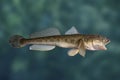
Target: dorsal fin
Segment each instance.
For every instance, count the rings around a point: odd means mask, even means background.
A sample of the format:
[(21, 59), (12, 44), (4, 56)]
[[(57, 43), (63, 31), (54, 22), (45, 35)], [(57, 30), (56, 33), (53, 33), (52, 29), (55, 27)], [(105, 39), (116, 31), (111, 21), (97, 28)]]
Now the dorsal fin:
[(38, 32), (33, 33), (30, 35), (30, 39), (31, 38), (43, 37), (47, 36), (60, 35), (60, 33), (58, 29), (54, 28), (48, 28), (48, 29)]
[(65, 34), (79, 34), (79, 33), (74, 26), (70, 28)]
[(36, 50), (43, 51), (47, 51), (51, 50), (55, 48), (55, 46), (47, 45), (32, 45), (28, 48), (31, 50)]

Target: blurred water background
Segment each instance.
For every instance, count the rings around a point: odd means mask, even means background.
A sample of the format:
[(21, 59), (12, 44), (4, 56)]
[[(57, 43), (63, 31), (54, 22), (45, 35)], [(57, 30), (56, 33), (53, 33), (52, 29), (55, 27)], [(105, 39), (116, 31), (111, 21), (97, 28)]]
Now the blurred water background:
[[(120, 0), (0, 0), (0, 80), (120, 80)], [(47, 28), (52, 27), (58, 28), (61, 32), (63, 34), (69, 29), (73, 26), (76, 26), (77, 30), (81, 33), (86, 34), (99, 34), (103, 35), (107, 37), (111, 40), (111, 43), (107, 46), (109, 50), (105, 51), (87, 51), (86, 57), (84, 58), (79, 55), (79, 54), (73, 57), (69, 57), (67, 54), (68, 49), (58, 48), (58, 47), (55, 49), (47, 52), (33, 51), (29, 51), (28, 46), (19, 49), (13, 48), (9, 45), (8, 41), (11, 35), (18, 34), (28, 38), (30, 34), (36, 31), (39, 31)]]

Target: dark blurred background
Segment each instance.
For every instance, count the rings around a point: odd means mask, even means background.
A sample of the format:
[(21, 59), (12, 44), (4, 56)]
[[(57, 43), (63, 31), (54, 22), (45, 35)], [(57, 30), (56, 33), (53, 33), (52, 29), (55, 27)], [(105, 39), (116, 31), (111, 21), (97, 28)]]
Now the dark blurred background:
[[(120, 25), (120, 0), (0, 0), (0, 80), (120, 80)], [(99, 34), (103, 35), (107, 37), (111, 40), (111, 44), (107, 45), (108, 50), (106, 51), (87, 51), (86, 57), (84, 58), (79, 55), (79, 54), (73, 57), (69, 57), (67, 54), (68, 49), (58, 48), (58, 47), (55, 49), (47, 52), (35, 51), (29, 51), (28, 46), (21, 48), (17, 49), (10, 46), (8, 42), (9, 39), (12, 35), (17, 34), (21, 35), (27, 38), (28, 38), (30, 33), (42, 30), (47, 28), (52, 27), (58, 28), (61, 32), (63, 34), (69, 29), (73, 26), (76, 26), (77, 30), (81, 33), (86, 34)]]

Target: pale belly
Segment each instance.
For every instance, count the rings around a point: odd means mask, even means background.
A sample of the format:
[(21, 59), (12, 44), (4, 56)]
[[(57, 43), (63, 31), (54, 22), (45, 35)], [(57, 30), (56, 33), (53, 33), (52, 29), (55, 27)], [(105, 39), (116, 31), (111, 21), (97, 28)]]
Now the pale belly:
[(78, 47), (74, 44), (62, 42), (58, 42), (57, 44), (56, 42), (56, 46), (62, 47), (65, 48), (76, 48)]

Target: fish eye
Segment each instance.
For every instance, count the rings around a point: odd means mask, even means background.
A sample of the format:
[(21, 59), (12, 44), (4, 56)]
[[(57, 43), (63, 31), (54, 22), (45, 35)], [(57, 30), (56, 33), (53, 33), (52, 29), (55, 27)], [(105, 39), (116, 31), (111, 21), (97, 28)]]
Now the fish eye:
[(106, 38), (102, 40), (104, 41), (102, 42), (106, 43), (110, 42), (110, 40)]

